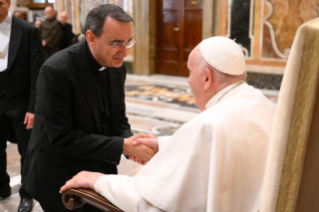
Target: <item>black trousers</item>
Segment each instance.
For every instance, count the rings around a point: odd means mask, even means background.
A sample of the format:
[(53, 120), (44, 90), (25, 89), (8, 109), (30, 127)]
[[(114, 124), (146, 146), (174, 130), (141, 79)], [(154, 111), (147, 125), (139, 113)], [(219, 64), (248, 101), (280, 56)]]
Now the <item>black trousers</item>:
[[(0, 97), (0, 193), (4, 192), (10, 188), (9, 181), (10, 183), (10, 178), (6, 170), (7, 166), (7, 160), (6, 149), (8, 140), (14, 138), (14, 139), (18, 146), (18, 150), (21, 156), (21, 174), (23, 171), (24, 162), (29, 140), (31, 135), (31, 130), (27, 130), (24, 124), (24, 120), (28, 105), (28, 99), (29, 99), (27, 95), (23, 96), (19, 96), (11, 99), (7, 99), (2, 94)], [(23, 185), (22, 185), (19, 191), (21, 198), (31, 198), (29, 194), (26, 191)]]
[(46, 60), (51, 56), (57, 52), (59, 51), (59, 46), (54, 47), (50, 47), (46, 46), (44, 48), (44, 52), (45, 60)]
[[(65, 208), (60, 208), (43, 204), (40, 203), (41, 206), (44, 211), (45, 212), (70, 212), (70, 210), (64, 207)], [(74, 212), (103, 212), (103, 211), (96, 208), (88, 204), (84, 204), (83, 207), (73, 210), (71, 211)], [(62, 200), (61, 201), (62, 203)]]

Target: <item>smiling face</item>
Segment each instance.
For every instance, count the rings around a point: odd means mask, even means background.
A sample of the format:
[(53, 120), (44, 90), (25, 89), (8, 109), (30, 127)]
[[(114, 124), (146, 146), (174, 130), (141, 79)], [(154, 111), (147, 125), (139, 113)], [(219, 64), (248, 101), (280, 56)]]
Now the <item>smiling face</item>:
[(0, 0), (0, 23), (7, 17), (10, 5), (11, 5), (11, 0)]
[(111, 17), (107, 17), (103, 25), (103, 29), (100, 37), (98, 37), (90, 30), (87, 31), (87, 39), (91, 50), (94, 57), (99, 64), (103, 66), (112, 67), (120, 67), (123, 65), (124, 59), (127, 55), (128, 50), (125, 46), (119, 49), (115, 49), (106, 41), (120, 43), (125, 43), (130, 42), (133, 38), (133, 27), (131, 22), (122, 22), (115, 19)]

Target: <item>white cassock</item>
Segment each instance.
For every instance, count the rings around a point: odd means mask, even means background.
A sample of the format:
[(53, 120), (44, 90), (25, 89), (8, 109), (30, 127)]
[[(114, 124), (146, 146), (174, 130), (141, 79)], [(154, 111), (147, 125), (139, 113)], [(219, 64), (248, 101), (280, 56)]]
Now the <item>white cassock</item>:
[(143, 211), (148, 212), (168, 211), (183, 212), (198, 212), (202, 211), (217, 212), (257, 212), (259, 208), (262, 187), (271, 132), (275, 111), (275, 106), (258, 90), (244, 83), (235, 83), (218, 92), (206, 105), (206, 110), (178, 129), (173, 136), (159, 138), (160, 150), (135, 177), (116, 175), (105, 175), (99, 178), (94, 186), (95, 190), (101, 194), (124, 211), (131, 212)]

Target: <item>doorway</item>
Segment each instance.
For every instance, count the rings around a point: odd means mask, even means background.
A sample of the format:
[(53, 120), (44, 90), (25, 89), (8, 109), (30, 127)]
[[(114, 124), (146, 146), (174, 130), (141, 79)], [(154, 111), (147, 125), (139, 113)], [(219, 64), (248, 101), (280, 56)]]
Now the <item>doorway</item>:
[(159, 74), (179, 76), (188, 76), (187, 62), (189, 54), (192, 50), (202, 39), (202, 16), (203, 0), (157, 0), (156, 5), (156, 73)]

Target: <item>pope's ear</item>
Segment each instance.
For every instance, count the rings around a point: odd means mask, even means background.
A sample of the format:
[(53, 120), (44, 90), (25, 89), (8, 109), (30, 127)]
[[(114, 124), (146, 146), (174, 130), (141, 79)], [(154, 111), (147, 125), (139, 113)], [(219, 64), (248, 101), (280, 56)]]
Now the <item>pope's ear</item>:
[(211, 87), (213, 83), (214, 80), (213, 77), (212, 71), (208, 68), (207, 67), (203, 70), (205, 75), (204, 87), (205, 91), (208, 91)]
[(96, 37), (94, 33), (90, 30), (87, 30), (86, 35), (86, 37), (88, 44), (91, 48), (95, 48), (96, 46)]

